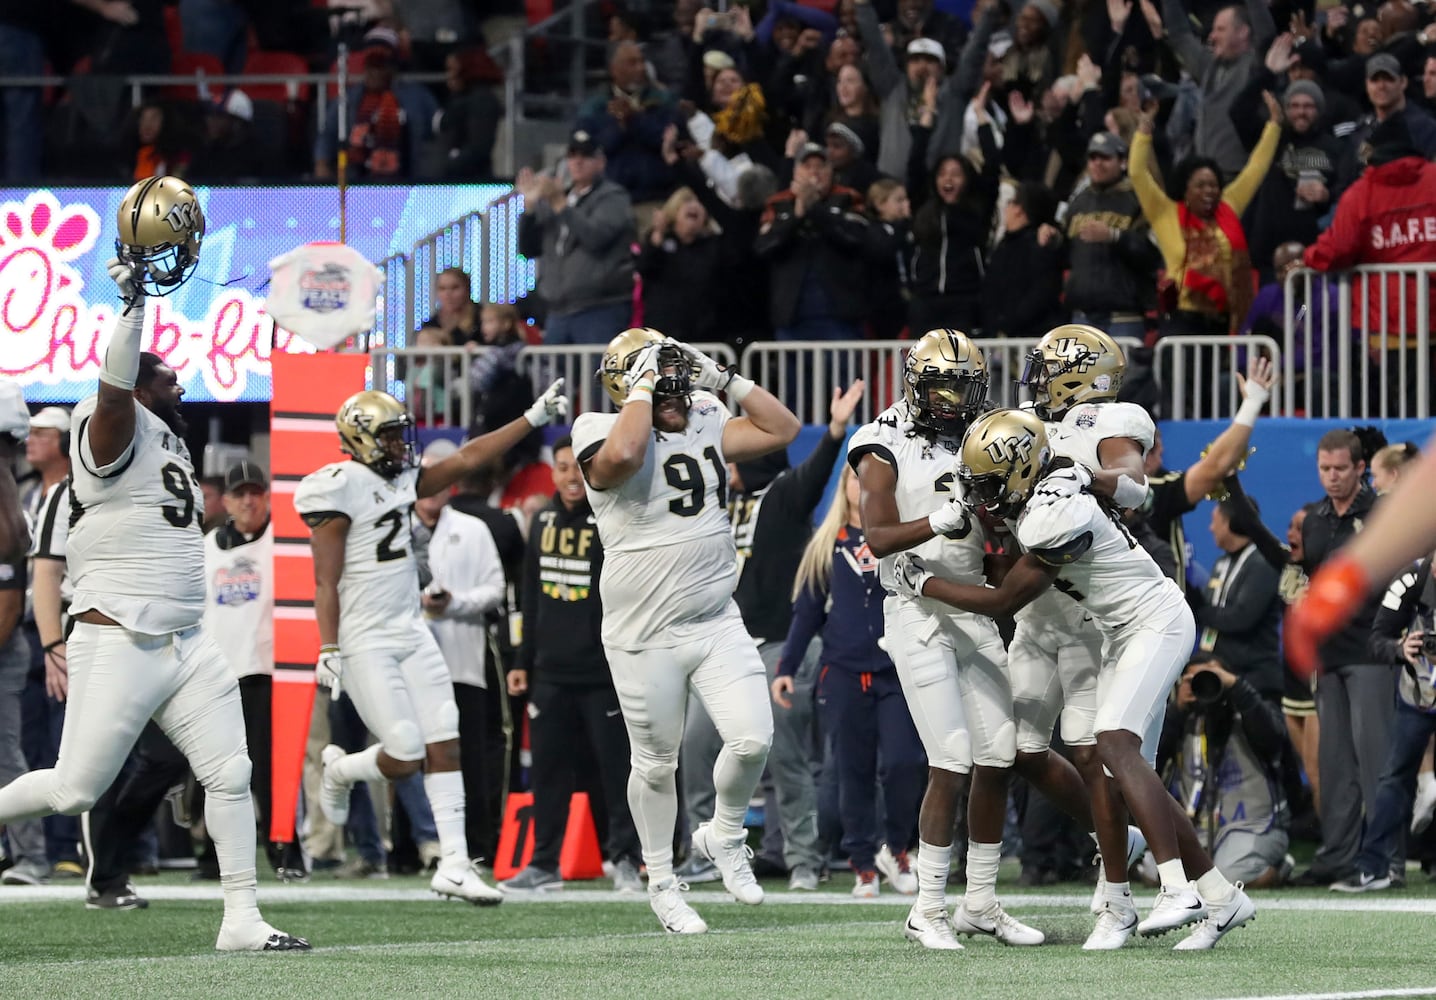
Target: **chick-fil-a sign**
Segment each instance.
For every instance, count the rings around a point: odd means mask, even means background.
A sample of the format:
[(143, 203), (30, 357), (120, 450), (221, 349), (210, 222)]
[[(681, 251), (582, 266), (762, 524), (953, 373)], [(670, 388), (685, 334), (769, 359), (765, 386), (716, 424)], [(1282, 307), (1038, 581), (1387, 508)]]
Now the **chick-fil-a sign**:
[[(208, 223), (200, 260), (194, 276), (174, 294), (146, 301), (145, 345), (173, 365), (191, 401), (268, 400), (271, 392), (269, 360), (272, 352), (308, 352), (309, 346), (276, 326), (263, 308), (269, 261), (305, 243), (338, 238), (338, 195), (326, 187), (196, 187)], [(21, 382), (30, 401), (73, 402), (94, 391), (101, 360), (120, 301), (104, 265), (114, 254), (115, 216), (127, 186), (40, 189), (0, 188), (0, 376)], [(411, 249), (428, 235), (505, 197), (508, 185), (358, 185), (349, 190), (347, 242), (366, 259), (377, 262)], [(491, 262), (518, 261), (512, 225), (491, 234)], [(428, 282), (419, 282), (417, 307), (431, 312)]]
[[(52, 193), (41, 189), (20, 202), (0, 203), (0, 375), (51, 387), (95, 380), (116, 311), (123, 307), (112, 287), (104, 290), (108, 300), (86, 293), (86, 279), (75, 263), (95, 250), (102, 228), (96, 212), (86, 204), (62, 205)], [(188, 316), (162, 297), (145, 301), (145, 347), (164, 358), (188, 389), (193, 385), (203, 397), (228, 402), (242, 398), (252, 377), (268, 378), (270, 350), (310, 352), (314, 349), (283, 330), (276, 330), (259, 301), (247, 291), (219, 288), (202, 315)]]

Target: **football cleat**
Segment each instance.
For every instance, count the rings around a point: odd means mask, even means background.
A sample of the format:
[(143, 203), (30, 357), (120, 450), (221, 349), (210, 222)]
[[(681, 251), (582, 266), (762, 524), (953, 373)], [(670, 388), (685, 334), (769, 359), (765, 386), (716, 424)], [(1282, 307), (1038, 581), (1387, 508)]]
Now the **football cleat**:
[(1084, 944), (1082, 949), (1091, 951), (1120, 949), (1136, 930), (1139, 919), (1138, 912), (1128, 893), (1123, 901), (1105, 900), (1103, 908), (1097, 917), (1096, 925)]
[(995, 900), (981, 913), (973, 913), (967, 909), (965, 901), (956, 908), (952, 921), (956, 933), (969, 936), (982, 935), (991, 937), (1009, 946), (1036, 946), (1045, 942), (1045, 934), (1020, 922), (1005, 912), (1000, 903)]
[(323, 749), (321, 756), (323, 771), (321, 782), (320, 804), (325, 817), (334, 825), (342, 828), (346, 823), (349, 810), (350, 785), (339, 780), (333, 774), (332, 767), (334, 763), (346, 756), (345, 750), (331, 743)]
[(904, 936), (909, 940), (920, 944), (925, 948), (933, 950), (962, 950), (963, 946), (957, 939), (951, 918), (945, 907), (926, 913), (919, 909), (919, 904), (915, 903), (907, 916), (904, 926)]
[(307, 940), (280, 931), (261, 920), (257, 920), (241, 924), (228, 921), (223, 921), (216, 944), (216, 951), (311, 951), (311, 946)]
[(504, 895), (500, 890), (484, 882), (476, 862), (461, 866), (446, 867), (442, 865), (430, 880), (431, 889), (442, 897), (459, 899), (481, 906), (497, 905), (503, 901)]
[(671, 877), (658, 885), (649, 887), (650, 905), (666, 932), (676, 934), (705, 934), (708, 929), (706, 922), (687, 903), (683, 896), (688, 886)]
[(1242, 926), (1255, 917), (1255, 905), (1244, 891), (1243, 883), (1237, 882), (1234, 886), (1232, 895), (1225, 903), (1209, 903), (1210, 914), (1195, 927), (1191, 934), (1176, 945), (1173, 950), (1209, 950), (1228, 932)]
[(908, 855), (906, 851), (894, 855), (885, 843), (880, 849), (875, 859), (875, 867), (887, 880), (892, 889), (902, 895), (915, 895), (918, 889), (917, 875), (912, 872)]
[[(1147, 846), (1147, 840), (1138, 827), (1128, 825), (1127, 865), (1123, 873), (1129, 875), (1131, 868), (1142, 858)], [(1094, 916), (1102, 913), (1104, 907), (1106, 888), (1106, 876), (1105, 867), (1099, 852), (1097, 856), (1098, 864), (1098, 877), (1089, 910)]]
[(692, 837), (692, 846), (695, 852), (713, 862), (721, 874), (723, 883), (728, 892), (740, 902), (750, 905), (760, 904), (764, 898), (764, 892), (753, 873), (750, 861), (753, 852), (746, 842), (746, 830), (741, 831), (740, 836), (728, 841), (720, 841), (712, 830), (711, 823), (703, 823), (695, 830)]
[(1163, 886), (1147, 918), (1139, 923), (1138, 931), (1143, 937), (1159, 936), (1173, 930), (1204, 919), (1208, 916), (1208, 908), (1199, 895), (1188, 886), (1176, 889)]

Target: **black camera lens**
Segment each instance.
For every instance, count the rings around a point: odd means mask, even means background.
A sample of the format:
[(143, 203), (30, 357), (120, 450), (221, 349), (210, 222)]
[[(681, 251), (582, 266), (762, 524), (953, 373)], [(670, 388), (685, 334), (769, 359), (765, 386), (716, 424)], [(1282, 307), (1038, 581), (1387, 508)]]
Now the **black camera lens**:
[(1422, 637), (1422, 654), (1429, 659), (1436, 659), (1436, 634), (1428, 632)]
[(1190, 683), (1192, 693), (1198, 705), (1207, 706), (1214, 704), (1220, 700), (1222, 695), (1222, 683), (1220, 677), (1212, 670), (1201, 670), (1192, 675)]

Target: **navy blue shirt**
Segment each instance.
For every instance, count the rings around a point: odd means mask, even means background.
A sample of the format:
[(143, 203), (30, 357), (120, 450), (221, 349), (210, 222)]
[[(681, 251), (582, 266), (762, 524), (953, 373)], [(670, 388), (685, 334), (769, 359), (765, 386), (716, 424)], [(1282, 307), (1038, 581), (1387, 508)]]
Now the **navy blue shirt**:
[(833, 548), (831, 576), (827, 590), (819, 592), (810, 587), (804, 588), (794, 603), (792, 620), (777, 668), (778, 676), (791, 676), (796, 672), (813, 637), (821, 634), (823, 668), (833, 667), (853, 673), (875, 673), (892, 669), (892, 660), (877, 644), (884, 634), (883, 603), (886, 593), (878, 579), (878, 558), (871, 552), (861, 528), (847, 526), (840, 530)]

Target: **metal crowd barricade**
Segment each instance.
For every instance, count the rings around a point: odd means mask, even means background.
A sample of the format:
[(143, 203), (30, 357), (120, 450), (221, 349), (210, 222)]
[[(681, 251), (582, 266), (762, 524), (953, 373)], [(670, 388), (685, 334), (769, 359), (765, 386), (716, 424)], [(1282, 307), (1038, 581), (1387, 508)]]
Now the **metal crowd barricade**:
[(1283, 319), (1287, 390), (1287, 414), (1352, 419), (1419, 418), (1430, 416), (1432, 295), (1436, 263), (1396, 265), (1366, 265), (1347, 271), (1324, 274), (1300, 267), (1287, 277), (1284, 288)]
[(404, 402), (421, 426), (458, 426), (466, 428), (472, 425), (474, 400), (471, 386), (470, 371), (473, 360), (489, 349), (473, 345), (439, 347), (405, 347), (397, 348), (375, 347), (370, 352), (370, 387), (383, 389)]
[[(1170, 412), (1164, 414), (1165, 418), (1178, 420), (1219, 418), (1234, 414), (1240, 403), (1240, 392), (1235, 373), (1243, 370), (1252, 351), (1270, 356), (1275, 371), (1282, 372), (1282, 349), (1273, 337), (1250, 334), (1239, 336), (1215, 335), (1175, 335), (1162, 338), (1157, 342), (1154, 361), (1159, 380), (1165, 380), (1166, 395), (1170, 402)], [(1279, 392), (1269, 404), (1273, 415), (1281, 412)]]

